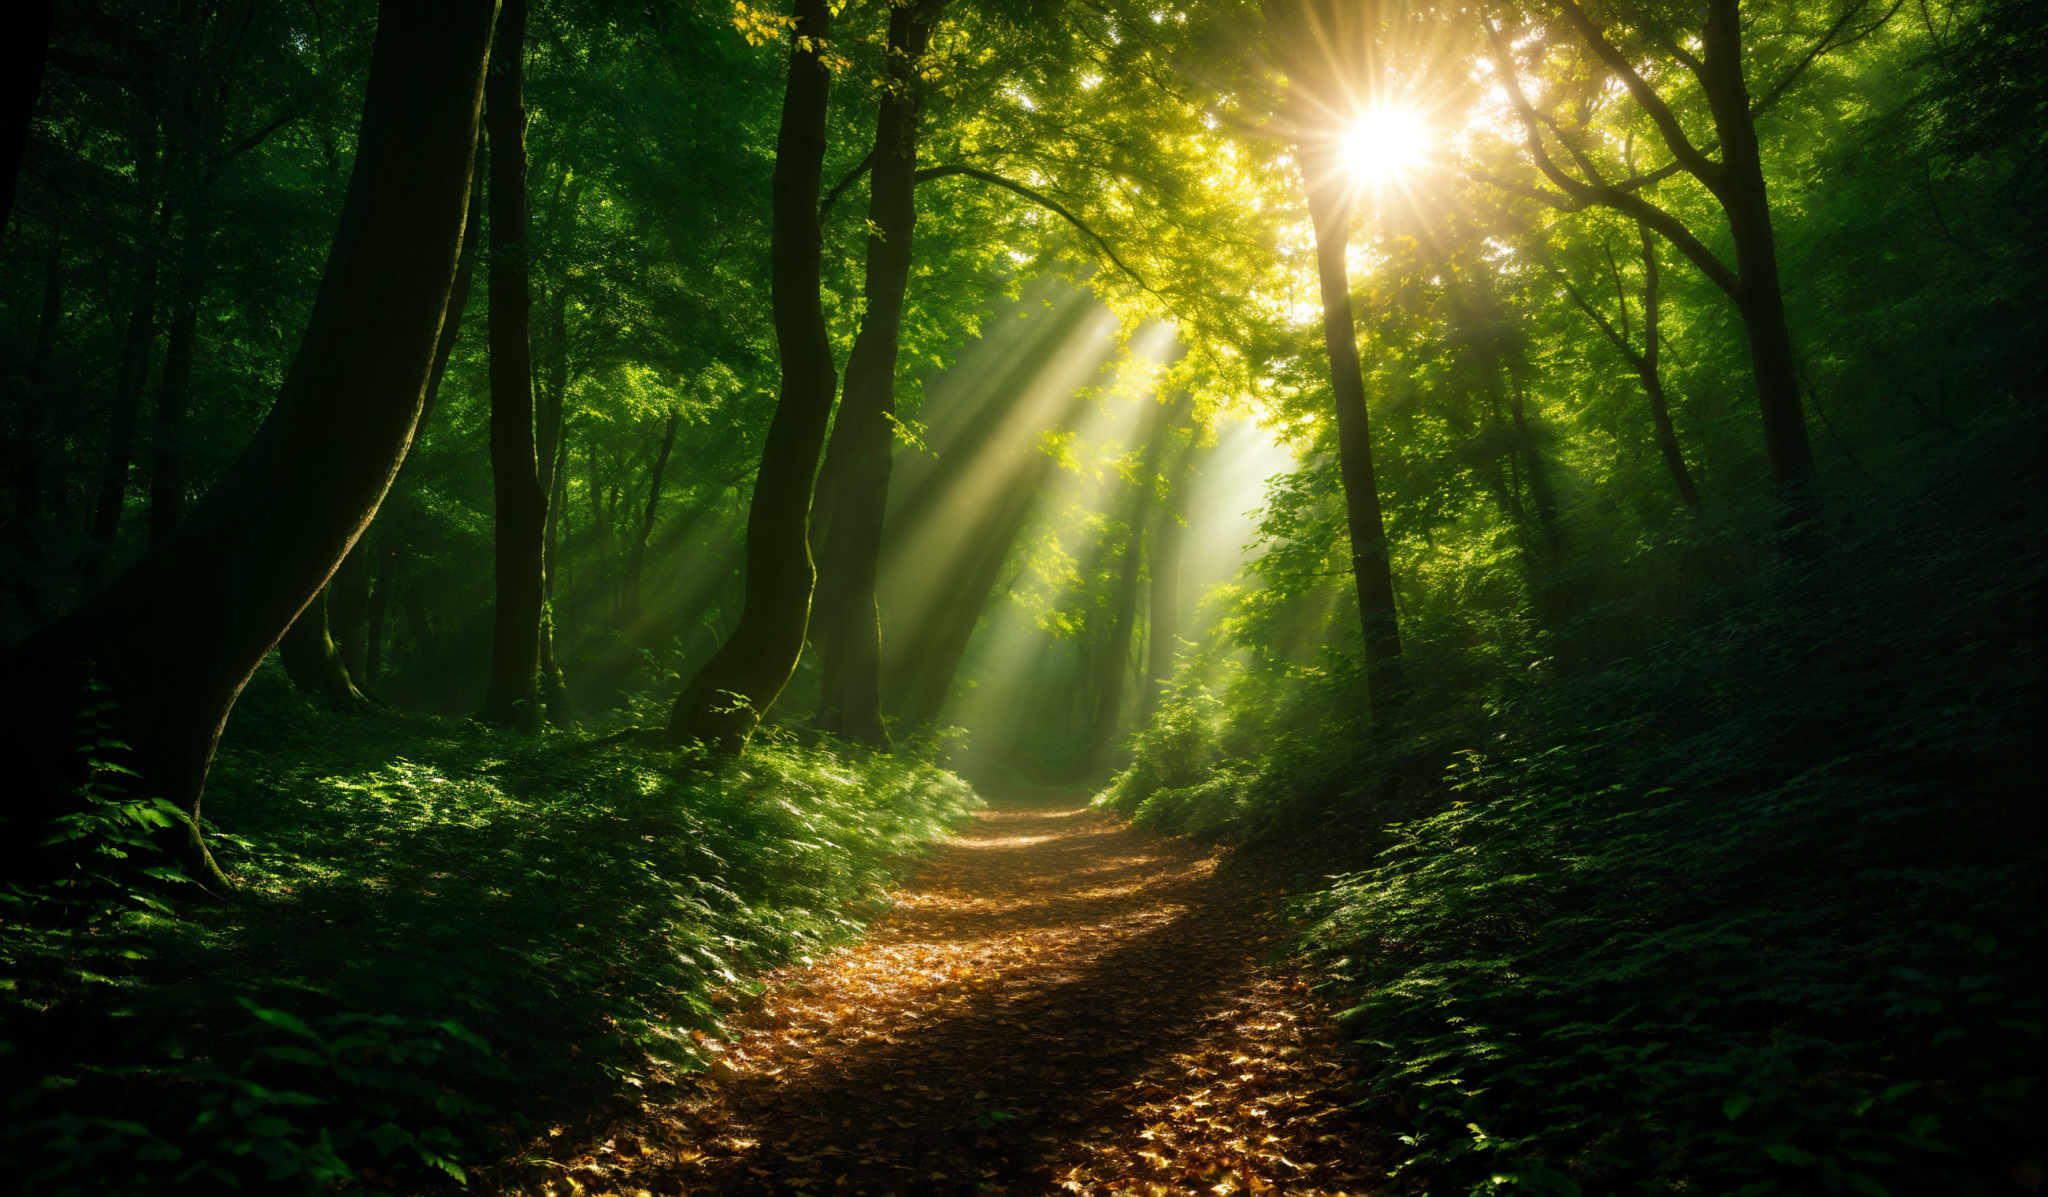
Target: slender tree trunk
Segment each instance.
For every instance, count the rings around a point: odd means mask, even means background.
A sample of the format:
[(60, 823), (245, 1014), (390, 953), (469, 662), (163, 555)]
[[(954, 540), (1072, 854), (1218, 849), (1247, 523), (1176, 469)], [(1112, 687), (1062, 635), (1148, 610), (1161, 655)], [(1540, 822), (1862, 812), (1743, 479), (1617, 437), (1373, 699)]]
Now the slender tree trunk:
[(374, 690), (378, 685), (381, 676), (387, 614), (398, 554), (393, 546), (382, 545), (376, 555), (377, 561), (374, 584), (367, 612), (364, 648), (364, 685)]
[(43, 77), (54, 21), (55, 0), (25, 0), (10, 14), (7, 48), (0, 64), (0, 236), (5, 233), (9, 225), (35, 107)]
[(550, 463), (545, 476), (544, 491), (549, 497), (543, 543), (543, 615), (541, 627), (541, 689), (543, 705), (550, 722), (558, 726), (566, 726), (573, 716), (565, 676), (556, 651), (554, 624), (556, 550), (559, 516), (566, 491), (565, 483), (568, 443), (564, 434), (560, 410), (562, 392), (557, 389), (552, 422), (552, 449), (542, 460)]
[(110, 556), (123, 512), (155, 330), (156, 298), (161, 254), (170, 207), (161, 194), (157, 176), (164, 169), (157, 159), (154, 130), (146, 125), (135, 134), (138, 186), (144, 204), (142, 240), (137, 248), (135, 281), (111, 400), (108, 440), (99, 480), (90, 534), (97, 547), (88, 562), (88, 574), (96, 574)]
[(1050, 481), (1055, 465), (1050, 457), (1038, 453), (1015, 480), (1015, 485), (1003, 488), (988, 513), (980, 535), (967, 542), (970, 550), (952, 566), (941, 586), (942, 600), (934, 604), (931, 624), (917, 630), (923, 649), (906, 668), (896, 692), (901, 693), (900, 724), (918, 728), (934, 725), (943, 714), (956, 677), (980, 617), (1001, 574), (1003, 566), (1035, 507), (1035, 498)]
[(1117, 585), (1111, 609), (1112, 618), (1099, 677), (1098, 699), (1083, 759), (1089, 769), (1097, 771), (1108, 767), (1122, 722), (1138, 613), (1138, 604), (1150, 511), (1155, 501), (1160, 461), (1181, 415), (1192, 403), (1184, 393), (1154, 407), (1142, 425), (1143, 450), (1121, 514), (1124, 538)]
[(837, 479), (832, 525), (821, 556), (817, 632), (822, 652), (822, 691), (816, 726), (856, 742), (886, 749), (889, 743), (881, 712), (881, 650), (876, 588), (893, 448), (894, 383), (914, 238), (919, 68), (941, 5), (934, 0), (890, 9), (888, 82), (880, 103), (871, 168), (864, 315), (846, 370), (844, 392), (823, 473)]
[(1395, 709), (1401, 687), (1401, 645), (1387, 541), (1377, 491), (1363, 377), (1355, 335), (1346, 260), (1351, 209), (1334, 162), (1317, 160), (1322, 156), (1304, 146), (1300, 149), (1315, 240), (1326, 347), (1331, 364), (1332, 391), (1338, 430), (1340, 476), (1344, 485), (1353, 573), (1363, 627), (1365, 666), (1374, 720), (1381, 721)]
[(1516, 450), (1524, 465), (1529, 493), (1551, 562), (1556, 563), (1563, 554), (1563, 537), (1557, 501), (1551, 481), (1549, 465), (1526, 413), (1524, 387), (1506, 363), (1498, 363), (1495, 370), (1507, 392)]
[(651, 470), (647, 500), (629, 557), (625, 593), (625, 615), (628, 625), (637, 621), (641, 610), (640, 591), (648, 543), (654, 527), (661, 491), (680, 421), (680, 409), (671, 409), (667, 416), (660, 447)]
[(1190, 428), (1191, 442), (1182, 448), (1168, 484), (1169, 503), (1161, 505), (1150, 540), (1146, 666), (1137, 726), (1148, 726), (1164, 689), (1171, 676), (1178, 649), (1181, 609), (1181, 568), (1185, 526), (1172, 504), (1182, 498), (1199, 451), (1193, 443)]
[(371, 588), (370, 533), (367, 529), (356, 546), (346, 555), (325, 589), (328, 606), (329, 630), (349, 676), (354, 679), (364, 678), (365, 660), (363, 644)]
[(825, 0), (795, 0), (795, 27), (772, 185), (771, 265), (772, 303), (781, 369), (781, 389), (749, 510), (745, 603), (739, 625), (717, 655), (685, 687), (673, 709), (667, 733), (671, 743), (704, 742), (719, 754), (737, 753), (787, 683), (803, 649), (815, 574), (808, 543), (808, 521), (813, 487), (830, 417), (837, 379), (820, 298), (821, 248), (817, 217), (826, 130), (829, 73), (819, 56), (830, 33), (831, 12)]
[(340, 645), (334, 637), (330, 617), (331, 589), (324, 586), (278, 641), (279, 660), (296, 689), (339, 713), (361, 713), (374, 709), (375, 703), (356, 685)]
[(184, 831), (196, 869), (222, 885), (197, 831), (200, 796), (220, 732), (243, 685), (292, 621), (320, 589), (374, 514), (400, 465), (413, 433), (456, 265), (494, 4), (489, 0), (382, 0), (351, 181), (320, 290), (276, 405), (252, 441), (167, 541), (73, 613), (20, 646), (0, 670), (10, 681), (0, 724), (16, 774), (2, 808), (11, 825), (0, 838), (8, 878), (40, 873), (52, 863), (38, 854), (42, 825), (74, 804), (87, 704), (107, 704), (97, 719), (106, 734), (131, 746), (125, 757), (147, 791), (179, 803), (190, 815)]
[(480, 717), (496, 725), (532, 729), (540, 723), (541, 626), (543, 619), (543, 557), (546, 497), (539, 476), (530, 352), (530, 251), (527, 212), (523, 69), (527, 0), (506, 0), (501, 9), (487, 87), (485, 119), (489, 138), (490, 444), (495, 503), (495, 600), (489, 682)]
[(1647, 226), (1638, 222), (1639, 239), (1645, 275), (1644, 296), (1645, 345), (1642, 354), (1630, 355), (1647, 397), (1659, 450), (1682, 500), (1688, 508), (1696, 508), (1699, 500), (1697, 488), (1682, 454), (1669, 411), (1668, 399), (1662, 382), (1660, 364), (1660, 270), (1654, 242)]

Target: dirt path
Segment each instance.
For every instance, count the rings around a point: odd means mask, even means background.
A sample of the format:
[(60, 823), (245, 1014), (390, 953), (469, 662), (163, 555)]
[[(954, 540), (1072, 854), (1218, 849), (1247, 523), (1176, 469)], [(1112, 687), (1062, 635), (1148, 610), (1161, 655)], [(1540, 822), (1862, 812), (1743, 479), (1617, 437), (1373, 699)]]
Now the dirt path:
[(1366, 1130), (1351, 1112), (1334, 1029), (1299, 975), (1260, 967), (1283, 931), (1269, 916), (1274, 887), (1257, 867), (1199, 846), (1135, 832), (1071, 798), (1002, 801), (935, 854), (866, 939), (809, 967), (776, 973), (770, 995), (679, 1102), (611, 1128), (553, 1191), (687, 1193), (1359, 1193), (1377, 1180)]

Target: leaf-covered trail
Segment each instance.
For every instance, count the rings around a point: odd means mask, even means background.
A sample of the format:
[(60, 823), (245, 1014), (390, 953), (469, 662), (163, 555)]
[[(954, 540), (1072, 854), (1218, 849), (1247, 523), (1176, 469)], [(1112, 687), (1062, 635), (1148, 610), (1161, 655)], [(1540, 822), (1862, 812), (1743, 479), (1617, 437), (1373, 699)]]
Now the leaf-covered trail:
[(1367, 1130), (1351, 1111), (1335, 1030), (1300, 976), (1262, 965), (1284, 931), (1272, 918), (1275, 884), (1244, 858), (1131, 830), (1073, 797), (1002, 801), (938, 851), (863, 941), (803, 969), (784, 970), (709, 1074), (691, 1081), (679, 1101), (645, 1111), (594, 1136), (571, 1172), (556, 1174), (555, 1191), (971, 1193), (1362, 1193), (1376, 1178)]

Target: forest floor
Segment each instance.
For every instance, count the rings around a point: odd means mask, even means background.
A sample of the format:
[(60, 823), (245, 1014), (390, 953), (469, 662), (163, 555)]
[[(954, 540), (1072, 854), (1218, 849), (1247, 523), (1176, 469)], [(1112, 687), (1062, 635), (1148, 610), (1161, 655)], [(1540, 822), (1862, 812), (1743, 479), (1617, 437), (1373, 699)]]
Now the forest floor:
[(934, 854), (864, 939), (808, 966), (772, 973), (767, 994), (737, 1022), (731, 1042), (707, 1041), (718, 1061), (671, 1097), (550, 1131), (517, 1166), (491, 1179), (511, 1192), (657, 1193), (1356, 1193), (1379, 1187), (1387, 1143), (1349, 1107), (1357, 1095), (1336, 1028), (1305, 977), (1281, 958), (1290, 937), (1279, 903), (1303, 864), (1136, 831), (1071, 794), (1004, 795)]

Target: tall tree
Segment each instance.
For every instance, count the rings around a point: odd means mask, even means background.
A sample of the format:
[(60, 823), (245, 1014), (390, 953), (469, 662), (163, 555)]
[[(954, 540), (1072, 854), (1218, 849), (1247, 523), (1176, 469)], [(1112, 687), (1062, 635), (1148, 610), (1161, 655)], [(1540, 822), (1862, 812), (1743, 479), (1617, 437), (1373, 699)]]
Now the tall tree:
[(55, 0), (27, 0), (13, 11), (5, 61), (4, 83), (0, 83), (0, 235), (5, 233), (11, 218), (18, 179), (27, 144), (36, 101), (40, 91), (54, 23)]
[(1362, 620), (1364, 661), (1373, 714), (1381, 719), (1392, 712), (1401, 688), (1401, 641), (1389, 553), (1374, 462), (1372, 436), (1352, 306), (1347, 257), (1355, 198), (1340, 157), (1343, 125), (1358, 115), (1352, 96), (1366, 92), (1371, 84), (1357, 50), (1370, 42), (1372, 31), (1339, 16), (1340, 8), (1326, 0), (1263, 0), (1267, 24), (1288, 77), (1287, 119), (1306, 193), (1313, 234), (1325, 348), (1330, 362), (1331, 397), (1337, 425), (1339, 470), (1344, 492), (1353, 579)]
[(767, 435), (748, 515), (745, 599), (739, 624), (718, 652), (684, 688), (672, 710), (666, 736), (676, 745), (700, 741), (721, 753), (737, 753), (789, 680), (803, 648), (815, 575), (807, 534), (812, 493), (838, 382), (820, 296), (821, 242), (818, 219), (830, 73), (822, 57), (830, 32), (831, 12), (826, 0), (794, 0), (795, 20), (771, 192), (771, 298), (781, 374), (777, 407)]
[(875, 594), (892, 459), (895, 376), (913, 247), (920, 64), (944, 0), (919, 0), (890, 9), (886, 68), (871, 161), (864, 314), (846, 369), (844, 392), (822, 473), (833, 480), (831, 522), (820, 561), (819, 614), (815, 636), (822, 648), (822, 690), (816, 725), (857, 742), (885, 748), (889, 739), (882, 721), (880, 627)]
[[(1819, 56), (1874, 29), (1897, 7), (1870, 21), (1874, 0), (1850, 0), (1781, 75), (1752, 99), (1748, 76), (1755, 55), (1746, 48), (1741, 0), (1706, 0), (1698, 38), (1685, 35), (1662, 13), (1629, 12), (1626, 20), (1640, 31), (1640, 45), (1628, 45), (1574, 0), (1559, 0), (1558, 16), (1590, 57), (1589, 72), (1614, 81), (1639, 119), (1647, 123), (1670, 160), (1653, 170), (1615, 175), (1600, 162), (1599, 142), (1584, 117), (1601, 106), (1573, 100), (1579, 114), (1537, 110), (1522, 83), (1520, 59), (1491, 18), (1484, 18), (1494, 63), (1522, 129), (1524, 148), (1549, 187), (1518, 188), (1564, 211), (1603, 206), (1638, 221), (1668, 241), (1729, 299), (1743, 324), (1771, 474), (1789, 522), (1802, 522), (1811, 509), (1812, 456), (1802, 404), (1797, 357), (1787, 319), (1756, 115), (1778, 101)], [(1731, 265), (1671, 208), (1650, 198), (1658, 182), (1684, 174), (1709, 192), (1720, 212), (1735, 259)], [(1702, 145), (1687, 132), (1673, 97), (1676, 86), (1659, 87), (1641, 64), (1652, 59), (1677, 64), (1667, 77), (1692, 80), (1709, 111), (1714, 137)]]
[(12, 877), (36, 870), (42, 825), (75, 803), (82, 721), (93, 706), (149, 792), (173, 800), (189, 814), (183, 831), (197, 869), (224, 885), (198, 833), (199, 800), (215, 747), (235, 699), (262, 658), (334, 570), (376, 511), (411, 442), (456, 266), (495, 3), (491, 0), (382, 0), (348, 193), (303, 340), (262, 428), (174, 534), (76, 611), (27, 640), (8, 659), (5, 731), (18, 774), (7, 801), (6, 872)]
[(526, 117), (523, 92), (527, 0), (505, 0), (499, 17), (485, 101), (489, 167), (489, 309), (490, 447), (495, 505), (495, 601), (489, 679), (480, 717), (501, 726), (537, 727), (540, 719), (541, 628), (544, 615), (544, 553), (547, 495), (542, 485), (536, 440), (530, 335), (530, 257), (527, 196)]

